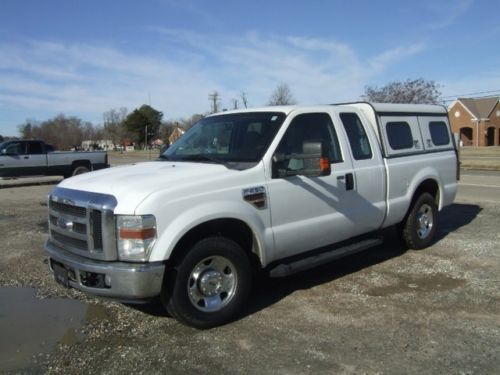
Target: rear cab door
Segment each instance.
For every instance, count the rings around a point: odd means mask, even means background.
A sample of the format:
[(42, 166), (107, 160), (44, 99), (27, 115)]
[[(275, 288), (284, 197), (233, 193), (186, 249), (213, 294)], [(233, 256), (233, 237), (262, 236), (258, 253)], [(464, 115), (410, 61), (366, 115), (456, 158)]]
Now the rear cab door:
[(387, 178), (385, 166), (377, 136), (373, 128), (360, 110), (352, 107), (337, 106), (335, 110), (341, 127), (350, 147), (348, 149), (351, 158), (354, 174), (354, 193), (351, 199), (351, 209), (357, 220), (357, 225), (361, 233), (366, 233), (380, 229), (384, 220), (387, 206), (386, 201)]

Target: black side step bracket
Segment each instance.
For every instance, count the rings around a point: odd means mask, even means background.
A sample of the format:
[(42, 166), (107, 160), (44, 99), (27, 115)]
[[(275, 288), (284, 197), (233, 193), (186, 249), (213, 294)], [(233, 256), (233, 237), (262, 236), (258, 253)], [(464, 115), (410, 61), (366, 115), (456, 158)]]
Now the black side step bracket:
[(327, 263), (336, 259), (344, 257), (367, 249), (378, 245), (383, 242), (383, 238), (379, 237), (380, 238), (369, 238), (356, 243), (347, 245), (333, 250), (327, 251), (305, 258), (287, 263), (278, 264), (277, 266), (271, 269), (269, 273), (270, 277), (284, 277)]

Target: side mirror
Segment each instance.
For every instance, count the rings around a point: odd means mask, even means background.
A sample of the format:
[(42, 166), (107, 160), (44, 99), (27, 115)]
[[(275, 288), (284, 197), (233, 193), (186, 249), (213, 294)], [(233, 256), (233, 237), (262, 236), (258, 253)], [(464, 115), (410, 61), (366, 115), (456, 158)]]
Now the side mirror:
[(0, 155), (7, 155), (7, 150), (6, 149), (2, 149), (1, 151), (0, 149)]
[(313, 177), (326, 176), (331, 174), (330, 162), (328, 157), (324, 155), (322, 142), (318, 141), (305, 141), (303, 144), (303, 151), (300, 156), (302, 159), (304, 164), (302, 169), (298, 170), (298, 175), (301, 175), (309, 177)]
[(304, 141), (302, 148), (302, 153), (293, 153), (289, 155), (281, 154), (275, 154), (273, 157), (273, 177), (283, 177), (300, 175), (310, 177), (327, 176), (331, 174), (330, 161), (328, 157), (324, 155), (322, 142), (318, 141)]

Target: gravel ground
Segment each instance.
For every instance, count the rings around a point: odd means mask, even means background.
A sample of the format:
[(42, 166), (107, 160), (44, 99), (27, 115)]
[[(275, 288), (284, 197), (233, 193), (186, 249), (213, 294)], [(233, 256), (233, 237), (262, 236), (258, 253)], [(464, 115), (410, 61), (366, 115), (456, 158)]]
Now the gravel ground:
[[(48, 352), (37, 354), (14, 372), (61, 374), (84, 373), (253, 373), (257, 374), (378, 373), (396, 374), (409, 373), (500, 374), (500, 368), (500, 233), (500, 204), (488, 202), (482, 203), (459, 202), (440, 213), (438, 242), (424, 251), (404, 251), (390, 230), (384, 245), (307, 272), (283, 279), (262, 279), (256, 289), (243, 317), (229, 325), (205, 331), (200, 331), (183, 326), (164, 314), (158, 304), (135, 307), (88, 297), (78, 291), (65, 289), (54, 282), (46, 266), (42, 247), (47, 235), (45, 198), (52, 185), (0, 189), (0, 239), (2, 256), (0, 260), (0, 286), (36, 287), (38, 299), (68, 298), (81, 301), (87, 313), (69, 339), (67, 334)], [(0, 364), (0, 372), (9, 370)]]

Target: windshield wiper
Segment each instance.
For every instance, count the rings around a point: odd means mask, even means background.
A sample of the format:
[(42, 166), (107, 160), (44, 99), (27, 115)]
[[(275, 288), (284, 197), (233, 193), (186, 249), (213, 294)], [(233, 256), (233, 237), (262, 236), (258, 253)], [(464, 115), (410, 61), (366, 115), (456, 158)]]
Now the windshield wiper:
[(198, 154), (194, 155), (187, 155), (182, 157), (181, 161), (199, 161), (204, 162), (202, 161), (207, 161), (219, 164), (221, 164), (229, 168), (229, 163), (223, 160), (219, 159), (216, 158), (206, 154)]

